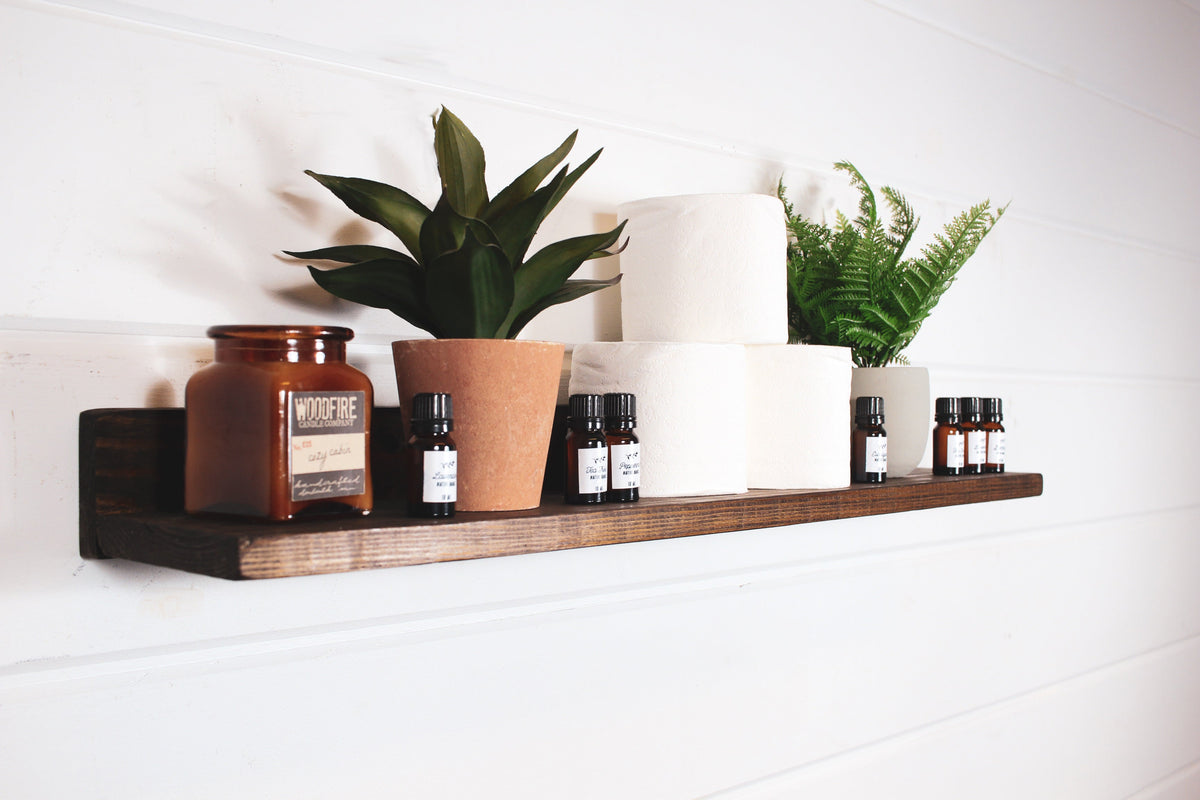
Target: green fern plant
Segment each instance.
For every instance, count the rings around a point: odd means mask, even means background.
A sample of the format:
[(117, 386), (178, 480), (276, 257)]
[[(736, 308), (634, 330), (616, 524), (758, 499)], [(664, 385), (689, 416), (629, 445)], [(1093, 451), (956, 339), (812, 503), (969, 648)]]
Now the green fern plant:
[(587, 260), (612, 255), (625, 223), (606, 233), (584, 235), (549, 244), (528, 257), (528, 250), (540, 224), (599, 156), (599, 150), (572, 171), (567, 165), (542, 185), (572, 149), (578, 131), (572, 132), (560, 146), (530, 167), (494, 197), (488, 198), (483, 147), (463, 122), (444, 107), (434, 115), (434, 145), (442, 193), (432, 210), (401, 189), (371, 180), (333, 176), (306, 171), (357, 214), (386, 228), (398, 238), (408, 252), (372, 245), (336, 246), (307, 251), (283, 251), (294, 258), (333, 261), (346, 265), (325, 270), (308, 265), (314, 282), (339, 298), (387, 310), (439, 338), (513, 338), (541, 311), (618, 283), (620, 279), (573, 280), (569, 277)]
[(903, 258), (919, 222), (906, 198), (890, 186), (881, 189), (891, 217), (887, 222), (881, 217), (873, 191), (856, 167), (842, 160), (833, 167), (849, 174), (851, 184), (861, 192), (857, 216), (852, 220), (838, 212), (834, 228), (796, 215), (781, 178), (776, 192), (784, 204), (789, 235), (788, 256), (789, 341), (850, 347), (857, 366), (877, 367), (908, 361), (901, 355), (961, 269), (1008, 207), (993, 209), (987, 199), (954, 218), (918, 258)]

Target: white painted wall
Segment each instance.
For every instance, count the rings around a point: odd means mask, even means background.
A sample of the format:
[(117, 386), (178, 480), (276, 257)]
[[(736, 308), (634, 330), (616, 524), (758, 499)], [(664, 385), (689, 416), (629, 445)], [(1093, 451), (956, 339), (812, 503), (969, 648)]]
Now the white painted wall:
[[(927, 0), (736, 3), (721, 7), (627, 0), (605, 3), (285, 3), (262, 0), (0, 0), (3, 283), (0, 310), (0, 797), (41, 797), (800, 798), (1194, 798), (1200, 795), (1200, 529), (1193, 406), (1200, 370), (1190, 325), (1200, 303), (1200, 8), (1194, 0), (973, 3)], [(554, 238), (610, 224), (618, 201), (659, 194), (770, 190), (781, 173), (809, 212), (853, 199), (829, 164), (842, 157), (911, 196), (930, 230), (983, 196), (1013, 207), (909, 350), (932, 374), (935, 394), (991, 393), (1005, 397), (1012, 469), (1045, 473), (1044, 497), (887, 517), (465, 563), (238, 584), (118, 561), (85, 563), (77, 554), (76, 414), (85, 408), (182, 404), (182, 384), (211, 351), (203, 328), (226, 322), (331, 322), (357, 329), (353, 358), (372, 375), (383, 403), (395, 403), (386, 342), (413, 332), (385, 314), (328, 302), (278, 250), (323, 246), (351, 220), (303, 169), (373, 177), (436, 195), (428, 115), (445, 102), (481, 135), (498, 185), (580, 127), (576, 162), (600, 145), (606, 152), (545, 228)], [(601, 296), (546, 312), (527, 335), (573, 342), (619, 337), (618, 298)]]

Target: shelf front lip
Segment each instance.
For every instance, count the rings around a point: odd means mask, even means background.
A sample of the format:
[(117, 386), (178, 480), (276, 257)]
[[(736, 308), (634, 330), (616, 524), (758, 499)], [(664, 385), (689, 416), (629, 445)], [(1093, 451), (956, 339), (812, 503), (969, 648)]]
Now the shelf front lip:
[(419, 521), (384, 510), (367, 517), (273, 524), (197, 518), (178, 513), (144, 513), (97, 516), (94, 521), (101, 554), (230, 579), (264, 578), (321, 574), (503, 556), (774, 527), (1041, 495), (1043, 481), (1040, 473), (1009, 473), (937, 478), (925, 471), (881, 484), (823, 490), (753, 490), (744, 494), (697, 497), (648, 498), (636, 503), (570, 507), (547, 498), (539, 509), (502, 513), (462, 513), (446, 521)]

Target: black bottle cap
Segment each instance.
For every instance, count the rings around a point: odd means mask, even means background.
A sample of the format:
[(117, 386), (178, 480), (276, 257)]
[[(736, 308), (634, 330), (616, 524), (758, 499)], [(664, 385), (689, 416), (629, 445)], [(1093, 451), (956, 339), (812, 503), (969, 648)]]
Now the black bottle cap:
[(980, 398), (976, 397), (960, 397), (960, 402), (961, 410), (963, 415), (968, 416), (975, 415), (980, 413)]
[(998, 419), (1003, 419), (1002, 406), (1002, 400), (999, 398), (983, 398), (982, 403), (983, 413), (990, 416), (994, 415)]
[(879, 417), (879, 422), (884, 422), (884, 398), (876, 396), (861, 396), (856, 398), (856, 422), (866, 422), (871, 417)]
[(569, 397), (569, 418), (576, 419), (599, 418), (603, 416), (603, 397), (598, 394), (576, 394)]
[(606, 393), (603, 398), (604, 417), (608, 420), (615, 420), (625, 418), (629, 419), (631, 425), (636, 424), (636, 396), (631, 393)]
[(453, 417), (451, 394), (446, 393), (421, 393), (413, 396), (413, 411), (412, 418), (413, 422), (452, 421)]
[(940, 397), (936, 399), (935, 412), (937, 416), (952, 415), (957, 416), (960, 412), (960, 399), (956, 397)]

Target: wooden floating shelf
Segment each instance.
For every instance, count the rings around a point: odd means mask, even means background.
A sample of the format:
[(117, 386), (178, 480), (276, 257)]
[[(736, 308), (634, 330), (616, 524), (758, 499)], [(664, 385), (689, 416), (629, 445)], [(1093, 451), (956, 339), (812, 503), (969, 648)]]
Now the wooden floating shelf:
[(379, 489), (394, 478), (401, 438), (397, 409), (377, 409), (372, 434), (372, 464), (378, 495), (375, 513), (359, 518), (328, 517), (276, 523), (194, 517), (182, 513), (183, 410), (87, 410), (80, 418), (80, 553), (89, 558), (115, 557), (229, 579), (270, 578), (361, 570), (530, 553), (745, 530), (1035, 496), (1042, 494), (1041, 473), (1010, 473), (956, 477), (933, 477), (927, 470), (880, 485), (860, 485), (834, 490), (758, 490), (736, 495), (644, 499), (634, 504), (607, 504), (594, 507), (566, 506), (556, 494), (547, 494), (540, 508), (520, 512), (462, 513), (444, 522), (405, 518), (402, 502)]

